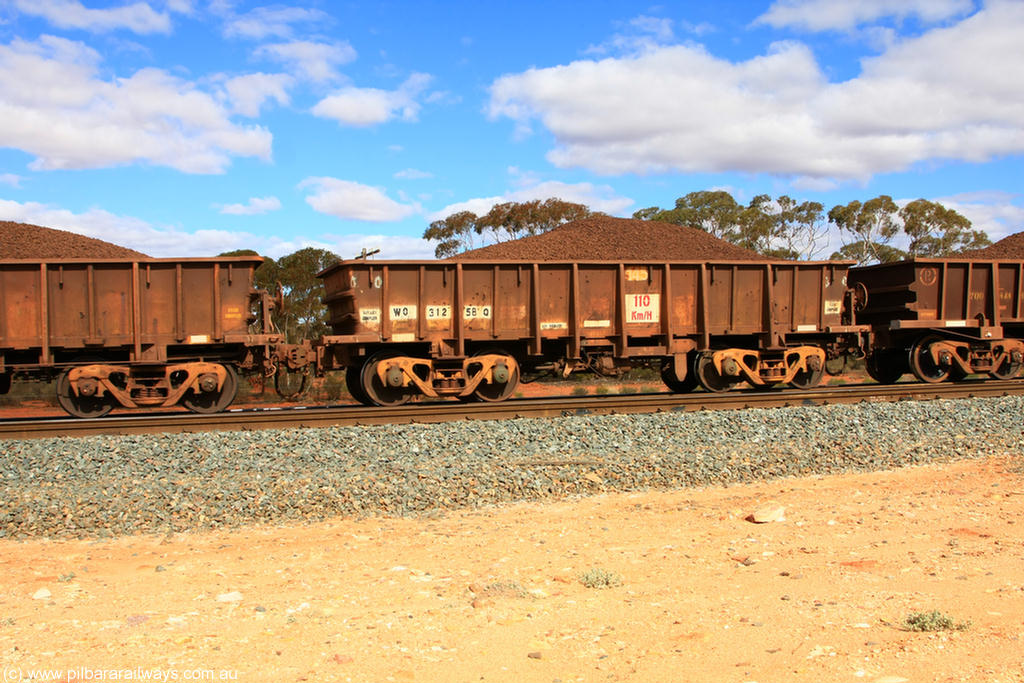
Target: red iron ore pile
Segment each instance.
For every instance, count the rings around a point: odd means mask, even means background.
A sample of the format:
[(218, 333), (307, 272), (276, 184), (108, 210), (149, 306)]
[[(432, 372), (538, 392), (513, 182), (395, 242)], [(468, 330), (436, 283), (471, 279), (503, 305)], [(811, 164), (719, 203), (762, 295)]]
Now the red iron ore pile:
[(522, 260), (545, 261), (561, 260), (574, 261), (601, 260), (676, 261), (695, 260), (752, 261), (765, 259), (762, 255), (721, 240), (699, 229), (661, 222), (619, 218), (599, 215), (567, 223), (545, 233), (483, 247), (454, 256), (454, 260)]
[(70, 232), (29, 224), (6, 221), (0, 221), (0, 259), (29, 259), (40, 260), (63, 259), (103, 259), (148, 258), (145, 254), (100, 240)]
[(991, 259), (1024, 260), (1024, 232), (1019, 232), (1010, 235), (987, 247), (981, 249), (962, 252), (961, 256), (974, 259)]

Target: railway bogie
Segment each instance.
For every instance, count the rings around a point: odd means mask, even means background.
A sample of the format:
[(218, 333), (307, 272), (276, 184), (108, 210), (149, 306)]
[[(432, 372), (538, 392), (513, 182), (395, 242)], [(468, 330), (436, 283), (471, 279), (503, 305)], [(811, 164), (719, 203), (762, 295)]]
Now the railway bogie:
[(99, 417), (117, 406), (129, 408), (184, 406), (199, 413), (223, 410), (236, 397), (238, 369), (266, 372), (301, 361), (288, 355), (293, 350), (271, 326), (269, 312), (273, 304), (267, 292), (253, 288), (254, 272), (263, 260), (257, 257), (226, 257), (206, 259), (73, 260), (53, 261), (0, 261), (0, 389), (9, 389), (12, 375), (54, 380), (58, 402), (72, 416)]
[(347, 379), (353, 395), (364, 402), (387, 406), (415, 395), (499, 401), (513, 394), (520, 375), (546, 369), (564, 375), (583, 369), (608, 375), (638, 364), (661, 364), (665, 384), (674, 391), (689, 391), (698, 384), (714, 392), (742, 384), (814, 386), (821, 380), (827, 360), (849, 348), (860, 349), (862, 328), (854, 325), (846, 262), (526, 262), (378, 261), (355, 260), (340, 263), (323, 271), (332, 332), (319, 343), (321, 367), (348, 367)]
[(867, 365), (869, 374), (881, 382), (891, 383), (909, 371), (918, 381), (932, 383), (961, 380), (969, 375), (987, 375), (1001, 380), (1018, 377), (1024, 365), (1024, 262), (952, 258), (918, 259), (851, 269), (849, 281), (867, 292), (867, 301), (857, 320), (870, 324), (872, 331)]
[[(261, 372), (285, 395), (301, 391), (310, 373), (344, 368), (349, 393), (361, 403), (393, 407), (418, 397), (500, 402), (516, 394), (519, 383), (546, 373), (562, 376), (584, 371), (610, 377), (637, 366), (657, 368), (670, 391), (727, 391), (739, 386), (813, 388), (838, 361), (863, 356), (869, 376), (889, 384), (908, 374), (923, 382), (955, 381), (974, 374), (1012, 380), (1024, 370), (1024, 262), (928, 258), (853, 269), (850, 262), (740, 261), (684, 261), (649, 263), (630, 261), (345, 261), (322, 271), (332, 333), (300, 344), (289, 344), (271, 325), (272, 296), (252, 286), (259, 257), (206, 259), (0, 261), (0, 394), (10, 390), (12, 378), (54, 379), (58, 403), (74, 416), (98, 417), (117, 407), (168, 407), (180, 405), (197, 412), (223, 411), (236, 396), (239, 372)], [(299, 388), (282, 386), (281, 379), (300, 377)]]

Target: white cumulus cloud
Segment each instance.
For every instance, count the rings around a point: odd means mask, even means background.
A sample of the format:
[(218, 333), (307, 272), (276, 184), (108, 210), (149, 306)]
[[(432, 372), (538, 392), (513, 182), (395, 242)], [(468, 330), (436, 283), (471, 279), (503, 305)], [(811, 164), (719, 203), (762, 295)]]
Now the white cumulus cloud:
[(352, 258), (362, 253), (364, 249), (368, 252), (379, 249), (379, 253), (372, 255), (371, 259), (434, 259), (434, 246), (423, 238), (396, 235), (374, 234), (347, 234), (343, 235), (324, 235), (317, 239), (325, 245), (320, 248), (328, 249), (344, 258)]
[(585, 205), (592, 210), (614, 215), (621, 214), (634, 204), (634, 200), (616, 194), (612, 187), (605, 185), (596, 185), (587, 182), (570, 184), (559, 181), (543, 181), (526, 174), (520, 174), (517, 169), (511, 169), (514, 183), (519, 186), (499, 196), (475, 198), (449, 205), (427, 217), (431, 221), (442, 219), (460, 211), (470, 211), (479, 216), (486, 215), (494, 205), (509, 202), (522, 202), (552, 198)]
[(582, 167), (604, 174), (732, 171), (775, 174), (799, 179), (806, 186), (820, 179), (865, 180), (878, 173), (901, 171), (923, 161), (950, 159), (980, 161), (1024, 151), (1024, 43), (1024, 3), (996, 2), (961, 22), (900, 42), (875, 58), (864, 60), (861, 75), (844, 82), (830, 83), (808, 47), (797, 42), (777, 43), (767, 54), (738, 62), (720, 59), (693, 45), (663, 46), (625, 57), (582, 61), (503, 76), (491, 85), (489, 115), (512, 118), (521, 133), (541, 123), (556, 138), (548, 160), (560, 167)]
[(341, 76), (337, 70), (339, 66), (353, 61), (356, 57), (356, 52), (348, 42), (329, 43), (310, 41), (293, 41), (285, 43), (277, 43), (260, 46), (255, 51), (255, 56), (278, 62), (293, 70), (295, 76), (317, 83), (321, 83), (336, 80)]
[(280, 105), (288, 105), (290, 101), (288, 90), (294, 85), (295, 79), (287, 74), (275, 74), (255, 73), (229, 78), (224, 85), (225, 91), (234, 111), (244, 116), (253, 117), (258, 117), (263, 104), (268, 100), (274, 100)]
[(433, 173), (428, 172), (413, 168), (407, 168), (395, 173), (394, 177), (398, 179), (415, 180), (433, 178)]
[(45, 35), (37, 43), (18, 39), (0, 47), (0, 146), (19, 149), (35, 156), (33, 169), (71, 169), (94, 168), (133, 163), (147, 163), (166, 166), (190, 173), (219, 173), (225, 170), (233, 156), (270, 157), (272, 135), (262, 127), (236, 125), (217, 97), (161, 69), (144, 68), (127, 77), (101, 77), (100, 55), (82, 43)]
[(327, 15), (320, 10), (295, 7), (257, 7), (243, 14), (231, 16), (225, 23), (224, 35), (228, 37), (237, 37), (258, 40), (270, 37), (290, 38), (294, 32), (293, 25), (320, 22), (326, 19)]
[(269, 197), (251, 197), (248, 202), (244, 204), (239, 203), (223, 205), (220, 209), (220, 214), (239, 215), (259, 215), (282, 209), (281, 201), (276, 197), (271, 196)]
[(391, 199), (382, 188), (330, 177), (310, 177), (301, 182), (299, 188), (310, 188), (312, 192), (305, 200), (316, 211), (343, 219), (377, 222), (388, 222), (401, 220), (420, 212), (420, 206), (413, 204), (404, 204)]
[(76, 213), (66, 209), (36, 202), (23, 203), (0, 199), (0, 215), (5, 220), (28, 223), (73, 232), (130, 248), (155, 257), (214, 256), (219, 253), (244, 248), (260, 249), (261, 243), (253, 236), (245, 233), (208, 229), (186, 231), (173, 226), (157, 227), (139, 218), (115, 214), (99, 208), (93, 208), (81, 213)]
[(379, 124), (397, 118), (407, 121), (416, 120), (421, 106), (417, 99), (430, 83), (431, 78), (428, 74), (414, 73), (396, 89), (391, 91), (373, 88), (346, 87), (323, 99), (313, 107), (312, 112), (316, 116), (333, 119), (342, 124), (353, 126), (369, 126)]
[(925, 22), (933, 23), (969, 13), (974, 7), (973, 0), (776, 0), (765, 13), (756, 19), (754, 23), (763, 23), (777, 28), (793, 27), (815, 31), (835, 30), (846, 31), (883, 19), (893, 18), (899, 20), (916, 17)]
[(948, 208), (954, 209), (972, 222), (972, 228), (984, 230), (991, 240), (995, 242), (1011, 234), (1024, 231), (1024, 207), (1020, 203), (1022, 196), (1000, 191), (963, 193), (939, 198), (935, 200)]
[(14, 5), (21, 13), (42, 18), (57, 28), (66, 29), (77, 29), (95, 32), (102, 32), (123, 29), (140, 34), (170, 33), (172, 27), (169, 15), (155, 11), (146, 2), (138, 2), (117, 7), (99, 9), (87, 8), (77, 0), (14, 0)]

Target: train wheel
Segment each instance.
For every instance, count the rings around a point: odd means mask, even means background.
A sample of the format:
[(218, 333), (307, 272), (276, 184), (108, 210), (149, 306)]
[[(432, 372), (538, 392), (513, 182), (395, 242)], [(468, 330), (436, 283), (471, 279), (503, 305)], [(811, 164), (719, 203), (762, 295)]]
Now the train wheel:
[(222, 412), (232, 403), (236, 396), (238, 385), (237, 374), (231, 365), (223, 365), (226, 372), (226, 377), (220, 390), (206, 391), (199, 392), (189, 391), (182, 397), (181, 402), (190, 411), (203, 414)]
[(938, 383), (947, 380), (951, 374), (951, 368), (941, 366), (935, 363), (930, 352), (930, 347), (934, 343), (942, 339), (936, 335), (926, 335), (913, 344), (910, 350), (908, 358), (911, 371), (918, 380), (929, 383)]
[(378, 364), (398, 355), (389, 351), (381, 351), (369, 357), (362, 367), (360, 388), (368, 400), (366, 404), (381, 406), (397, 406), (408, 402), (412, 395), (406, 387), (393, 387), (383, 383), (377, 373)]
[(738, 380), (721, 376), (714, 366), (712, 353), (700, 353), (694, 362), (694, 374), (699, 384), (708, 391), (717, 393), (727, 391), (734, 385), (738, 383)]
[(56, 392), (58, 401), (63, 409), (73, 416), (81, 418), (96, 418), (104, 416), (112, 410), (113, 406), (109, 396), (100, 397), (95, 395), (91, 396), (76, 395), (71, 388), (69, 377), (69, 371), (65, 370), (58, 377), (56, 383)]
[(879, 384), (895, 384), (905, 372), (903, 359), (896, 354), (879, 352), (875, 352), (867, 356), (865, 363), (866, 373)]
[[(505, 353), (492, 351), (482, 351), (473, 355), (481, 355), (498, 353), (506, 358), (503, 370), (501, 366), (496, 365), (493, 371), (496, 381), (493, 383), (481, 382), (472, 394), (475, 399), (487, 402), (496, 402), (505, 400), (513, 394), (519, 384), (520, 373), (518, 364), (514, 357)], [(497, 380), (505, 378), (504, 384)]]
[(824, 368), (820, 368), (816, 371), (810, 369), (798, 371), (789, 383), (794, 387), (803, 390), (814, 388), (820, 384), (824, 375)]
[(346, 387), (351, 397), (358, 402), (364, 405), (374, 405), (364, 391), (362, 385), (362, 365), (357, 366), (347, 366), (345, 372), (345, 381)]
[(1020, 373), (1024, 363), (1018, 362), (1013, 362), (1011, 358), (1005, 358), (999, 367), (992, 370), (990, 374), (994, 379), (1007, 380), (1016, 378)]
[(668, 389), (675, 393), (690, 393), (698, 386), (698, 380), (694, 371), (690, 370), (683, 381), (681, 382), (675, 377), (674, 361), (672, 356), (667, 356), (662, 360), (661, 371), (661, 379)]

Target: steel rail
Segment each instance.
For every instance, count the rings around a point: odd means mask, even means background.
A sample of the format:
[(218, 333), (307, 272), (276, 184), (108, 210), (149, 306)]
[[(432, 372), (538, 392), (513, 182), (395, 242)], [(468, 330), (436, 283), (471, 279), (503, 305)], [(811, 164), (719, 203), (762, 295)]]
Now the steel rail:
[(1024, 380), (980, 381), (933, 384), (912, 383), (889, 385), (866, 384), (823, 387), (807, 390), (745, 390), (716, 393), (675, 394), (671, 393), (512, 399), (495, 403), (424, 402), (394, 407), (337, 406), (260, 409), (237, 409), (215, 414), (180, 413), (109, 416), (97, 419), (59, 418), (23, 418), (0, 421), (0, 439), (27, 439), (61, 436), (73, 437), (159, 433), (171, 433), (413, 423), (433, 423), (457, 420), (496, 420), (531, 417), (561, 417), (574, 415), (629, 414), (674, 411), (718, 410), (866, 402), (985, 397), (1024, 394)]

